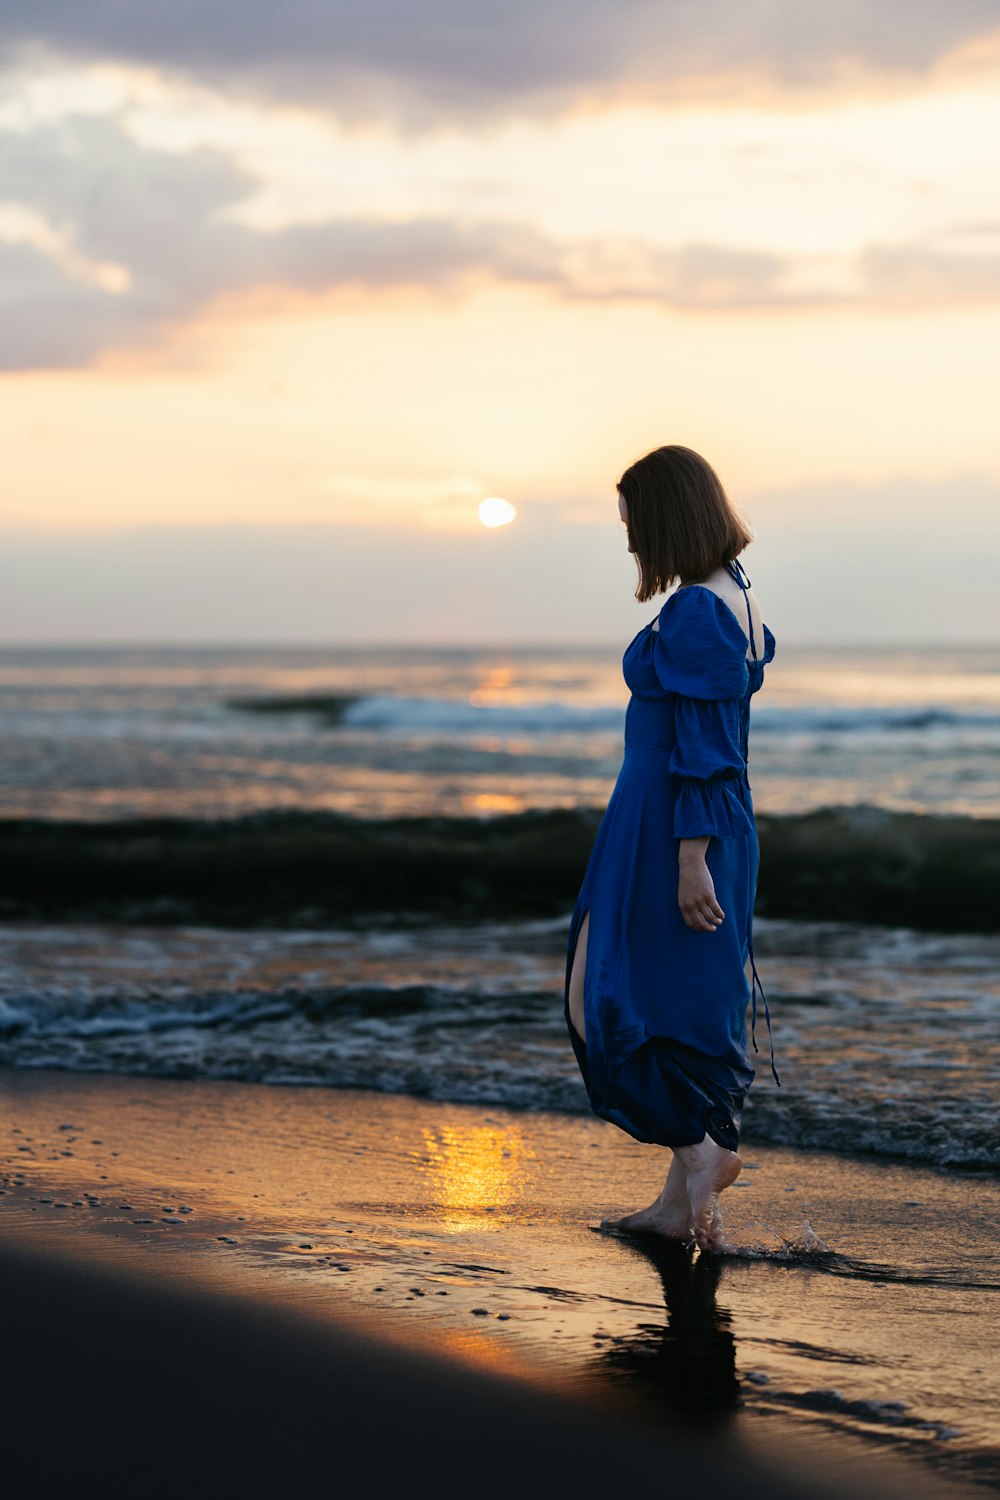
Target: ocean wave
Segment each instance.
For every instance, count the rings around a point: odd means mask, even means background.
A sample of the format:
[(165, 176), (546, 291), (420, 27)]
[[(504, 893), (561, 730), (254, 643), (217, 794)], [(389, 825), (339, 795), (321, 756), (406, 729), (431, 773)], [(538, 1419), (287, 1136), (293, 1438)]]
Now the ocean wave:
[(826, 735), (917, 734), (936, 730), (946, 732), (966, 730), (995, 734), (1000, 730), (1000, 714), (991, 710), (953, 710), (930, 706), (898, 705), (797, 705), (793, 707), (766, 703), (754, 706), (752, 733), (756, 735), (822, 734)]
[(487, 703), (479, 704), (458, 698), (417, 697), (389, 694), (375, 694), (364, 696), (299, 696), (229, 700), (228, 707), (260, 714), (308, 714), (325, 724), (354, 729), (397, 731), (406, 733), (485, 734), (556, 734), (623, 730), (624, 705), (579, 705), (557, 700), (513, 704)]
[[(332, 812), (269, 812), (222, 820), (154, 818), (107, 822), (12, 819), (0, 821), (0, 918), (182, 922), (201, 921), (229, 925), (314, 925), (377, 912), (468, 920), (516, 914), (555, 916), (573, 904), (604, 809), (569, 808), (480, 817), (363, 818)], [(944, 931), (994, 931), (1000, 900), (1000, 820), (888, 811), (862, 804), (790, 816), (758, 815), (761, 855), (757, 910), (763, 916), (850, 921)]]
[[(0, 1014), (0, 1064), (8, 1066), (365, 1089), (455, 1102), (587, 1115), (589, 1108), (566, 1036), (560, 994), (550, 991), (499, 992), (440, 985), (353, 985), (188, 991), (38, 989), (8, 992)], [(849, 1052), (827, 1075), (815, 1067), (816, 1037), (794, 1042), (795, 1002), (782, 1001), (786, 1030), (782, 1067), (792, 1075), (812, 1069), (798, 1089), (754, 1088), (747, 1103), (743, 1126), (746, 1140), (900, 1158), (948, 1167), (1000, 1170), (1000, 1144), (993, 1095), (975, 1071), (974, 1037), (959, 1088), (929, 1087), (918, 1069), (906, 1067), (906, 1047), (887, 1015), (881, 1022), (896, 1052), (890, 1095), (885, 1088), (886, 1065)], [(985, 1044), (992, 1018), (970, 1012), (963, 1026)]]
[[(325, 726), (415, 734), (549, 734), (622, 731), (625, 704), (577, 704), (555, 699), (523, 703), (475, 703), (466, 698), (377, 694), (344, 695), (292, 695), (229, 699), (227, 706), (238, 711), (270, 716), (306, 714)], [(785, 705), (765, 703), (755, 706), (753, 732), (770, 736), (809, 734), (842, 735), (971, 731), (1000, 732), (1000, 714), (989, 709), (965, 710), (913, 705)]]

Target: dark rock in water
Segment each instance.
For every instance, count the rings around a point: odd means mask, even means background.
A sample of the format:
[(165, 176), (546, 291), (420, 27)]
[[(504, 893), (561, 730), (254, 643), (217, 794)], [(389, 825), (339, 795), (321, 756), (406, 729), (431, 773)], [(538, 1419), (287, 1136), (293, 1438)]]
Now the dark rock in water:
[(489, 1309), (485, 1308), (473, 1308), (471, 1311), (472, 1315), (479, 1316), (489, 1316)]
[(535, 916), (561, 913), (577, 888), (601, 816), (596, 811), (569, 809), (480, 818), (435, 817), (368, 819), (333, 812), (269, 812), (230, 819), (160, 818), (97, 823), (26, 819), (0, 820), (0, 912), (5, 916), (179, 923), (196, 919), (225, 925), (298, 924), (307, 913), (310, 922), (392, 910), (395, 919), (444, 911), (458, 920), (529, 911)]
[[(483, 817), (363, 818), (344, 813), (271, 811), (229, 819), (139, 818), (103, 823), (26, 818), (0, 819), (0, 915), (10, 918), (181, 923), (195, 920), (231, 926), (314, 924), (334, 915), (339, 923), (390, 911), (398, 924), (446, 912), (450, 920), (566, 914), (573, 903), (603, 814), (602, 808), (559, 808)], [(764, 917), (836, 920), (947, 931), (992, 931), (1000, 898), (1000, 819), (895, 812), (869, 807), (836, 807), (793, 816), (757, 815), (762, 855), (756, 912)]]
[(287, 695), (285, 696), (239, 698), (228, 700), (227, 707), (243, 712), (266, 715), (306, 714), (328, 725), (340, 724), (346, 710), (353, 704), (362, 700), (362, 695)]
[(797, 816), (757, 815), (762, 864), (756, 911), (761, 915), (785, 918), (814, 918), (944, 931), (993, 931), (1000, 890), (1000, 821), (994, 819), (891, 811), (866, 805), (828, 808)]

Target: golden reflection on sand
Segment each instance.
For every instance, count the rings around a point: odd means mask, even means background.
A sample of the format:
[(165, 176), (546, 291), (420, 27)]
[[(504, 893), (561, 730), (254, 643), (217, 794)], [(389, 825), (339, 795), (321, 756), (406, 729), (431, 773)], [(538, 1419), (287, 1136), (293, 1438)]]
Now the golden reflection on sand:
[(519, 1125), (458, 1126), (449, 1124), (434, 1130), (422, 1130), (423, 1150), (414, 1153), (418, 1166), (430, 1180), (440, 1205), (450, 1211), (444, 1222), (451, 1231), (460, 1232), (475, 1225), (482, 1227), (485, 1216), (495, 1214), (499, 1223), (503, 1216), (495, 1212), (510, 1206), (522, 1196), (529, 1162), (535, 1160), (535, 1151), (527, 1144)]

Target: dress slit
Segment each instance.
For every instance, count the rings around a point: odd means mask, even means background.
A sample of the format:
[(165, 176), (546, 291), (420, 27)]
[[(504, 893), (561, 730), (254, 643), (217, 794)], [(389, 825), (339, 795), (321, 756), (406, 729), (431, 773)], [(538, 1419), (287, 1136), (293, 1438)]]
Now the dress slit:
[(565, 1003), (566, 1022), (581, 1047), (586, 1047), (585, 1039), (579, 1032), (573, 1022), (570, 1009), (570, 996), (573, 975), (578, 954), (579, 944), (585, 922), (587, 926), (587, 950), (584, 956), (584, 966), (582, 978), (582, 993), (584, 1026), (586, 1030), (587, 975), (591, 956), (590, 935), (590, 907), (586, 906), (580, 913), (571, 936), (567, 965)]

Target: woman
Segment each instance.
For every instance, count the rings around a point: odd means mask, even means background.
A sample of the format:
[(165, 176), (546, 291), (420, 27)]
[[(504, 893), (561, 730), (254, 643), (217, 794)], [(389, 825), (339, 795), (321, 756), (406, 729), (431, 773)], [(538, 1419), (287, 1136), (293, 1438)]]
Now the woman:
[(654, 450), (629, 467), (618, 482), (619, 509), (639, 571), (636, 599), (646, 601), (680, 581), (655, 618), (640, 630), (623, 654), (623, 673), (632, 695), (626, 713), (623, 763), (593, 847), (571, 920), (563, 1011), (593, 1111), (640, 1141), (672, 1147), (672, 1163), (663, 1189), (652, 1205), (601, 1226), (649, 1232), (715, 1249), (723, 1244), (717, 1196), (740, 1174), (738, 1149), (743, 1101), (755, 1074), (747, 1049), (746, 1001), (752, 996), (755, 1027), (757, 973), (753, 962), (752, 921), (759, 853), (747, 768), (749, 707), (776, 646), (737, 557), (753, 537), (709, 464), (691, 449), (673, 444)]

